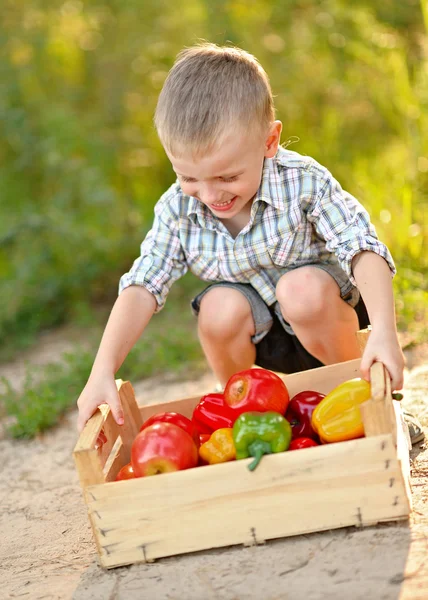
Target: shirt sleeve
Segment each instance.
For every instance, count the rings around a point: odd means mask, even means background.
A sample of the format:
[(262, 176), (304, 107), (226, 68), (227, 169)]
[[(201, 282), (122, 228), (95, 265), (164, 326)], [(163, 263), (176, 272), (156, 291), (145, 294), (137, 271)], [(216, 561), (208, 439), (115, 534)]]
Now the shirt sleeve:
[(155, 207), (155, 216), (153, 225), (141, 245), (140, 250), (140, 255), (134, 262), (130, 270), (121, 277), (119, 285), (119, 294), (125, 289), (133, 285), (138, 285), (144, 287), (155, 297), (157, 304), (156, 312), (160, 311), (165, 304), (168, 293), (173, 283), (187, 272), (188, 267), (178, 234), (179, 215), (174, 212), (171, 201), (171, 190), (165, 193)]
[(318, 193), (313, 196), (307, 212), (308, 220), (312, 222), (318, 235), (325, 240), (327, 250), (336, 254), (340, 265), (348, 275), (352, 283), (357, 285), (352, 272), (352, 258), (362, 251), (369, 251), (374, 252), (386, 260), (391, 271), (392, 276), (397, 272), (391, 255), (386, 245), (379, 241), (375, 228), (366, 209), (350, 194), (343, 190), (337, 181), (326, 169), (324, 179), (312, 189), (318, 189)]

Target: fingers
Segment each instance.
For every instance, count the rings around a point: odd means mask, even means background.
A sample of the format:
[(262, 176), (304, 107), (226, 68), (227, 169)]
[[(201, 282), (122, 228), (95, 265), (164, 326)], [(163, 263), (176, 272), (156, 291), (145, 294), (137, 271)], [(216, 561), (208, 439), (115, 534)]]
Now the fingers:
[(391, 378), (391, 389), (394, 390), (401, 390), (403, 387), (404, 380), (403, 375), (403, 369), (399, 370), (392, 368), (390, 369), (387, 367), (389, 373)]
[(96, 411), (97, 407), (96, 405), (93, 409), (80, 409), (80, 406), (79, 409), (79, 413), (77, 423), (78, 432), (80, 433), (82, 432), (84, 428), (86, 423), (92, 415), (95, 411)]
[(389, 374), (391, 381), (391, 390), (400, 390), (403, 388), (404, 380), (404, 358), (402, 354), (398, 354), (387, 358), (384, 362), (385, 367)]
[(362, 378), (369, 382), (370, 382), (370, 368), (374, 362), (371, 358), (363, 356), (363, 357), (360, 364), (360, 370)]
[[(101, 404), (109, 404), (114, 419), (118, 425), (124, 425), (124, 415), (118, 392), (112, 394), (109, 398), (104, 399), (101, 401), (94, 400), (93, 398), (88, 402), (86, 394), (82, 394), (77, 403), (79, 409), (79, 413), (77, 421), (77, 427), (80, 434), (83, 430), (86, 423)], [(102, 442), (105, 443), (106, 439)]]
[[(403, 386), (403, 370), (401, 367), (394, 364), (389, 364), (385, 362), (384, 364), (387, 371), (391, 380), (391, 390), (401, 390)], [(370, 382), (370, 368), (375, 361), (375, 359), (363, 357), (360, 364), (360, 371), (363, 379)]]
[(113, 416), (115, 420), (118, 425), (123, 425), (124, 423), (124, 415), (120, 400), (118, 394), (116, 394), (116, 398), (114, 402), (109, 403)]

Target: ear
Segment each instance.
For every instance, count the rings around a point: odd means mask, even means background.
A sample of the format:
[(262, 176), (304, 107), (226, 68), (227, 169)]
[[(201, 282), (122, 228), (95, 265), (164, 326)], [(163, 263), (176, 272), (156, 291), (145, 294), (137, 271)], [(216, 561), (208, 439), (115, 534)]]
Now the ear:
[(265, 147), (264, 158), (273, 158), (277, 152), (280, 141), (280, 137), (282, 129), (282, 125), (281, 121), (274, 121), (271, 126), (267, 137), (265, 143)]

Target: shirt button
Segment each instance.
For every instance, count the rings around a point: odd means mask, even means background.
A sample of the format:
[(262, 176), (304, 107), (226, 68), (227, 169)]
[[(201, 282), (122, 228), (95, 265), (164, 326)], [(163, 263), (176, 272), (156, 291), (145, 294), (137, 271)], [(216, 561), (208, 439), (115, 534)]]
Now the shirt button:
[(151, 256), (145, 256), (142, 261), (141, 265), (147, 269), (151, 267), (153, 263), (153, 257)]

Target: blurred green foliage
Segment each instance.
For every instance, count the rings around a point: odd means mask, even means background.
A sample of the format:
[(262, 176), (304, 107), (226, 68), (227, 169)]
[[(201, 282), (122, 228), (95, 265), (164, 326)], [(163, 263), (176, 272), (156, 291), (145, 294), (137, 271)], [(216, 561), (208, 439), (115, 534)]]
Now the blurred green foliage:
[(41, 328), (76, 319), (88, 306), (114, 300), (119, 276), (128, 269), (150, 224), (154, 204), (174, 176), (151, 123), (158, 93), (178, 50), (201, 39), (239, 45), (257, 56), (271, 78), (279, 118), (284, 122), (284, 140), (298, 138), (292, 149), (314, 157), (331, 171), (368, 208), (381, 238), (388, 244), (400, 269), (396, 284), (399, 327), (412, 327), (424, 318), (427, 296), (428, 103), (428, 45), (426, 29), (428, 15), (417, 0), (371, 2), (367, 0), (194, 0), (86, 0), (3, 0), (0, 20), (0, 340), (3, 347), (27, 340)]

